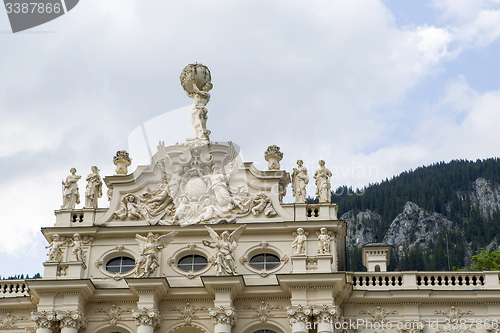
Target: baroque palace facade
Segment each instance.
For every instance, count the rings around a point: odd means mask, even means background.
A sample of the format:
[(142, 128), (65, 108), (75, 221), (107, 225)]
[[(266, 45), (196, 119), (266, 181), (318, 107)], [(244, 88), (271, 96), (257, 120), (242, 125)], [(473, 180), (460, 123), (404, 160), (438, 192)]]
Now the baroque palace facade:
[[(363, 249), (363, 262), (368, 272), (346, 272), (346, 222), (337, 219), (337, 206), (330, 203), (330, 173), (321, 160), (314, 176), (319, 204), (307, 204), (305, 189), (310, 176), (300, 160), (291, 175), (279, 168), (282, 155), (277, 146), (270, 146), (265, 154), (269, 170), (257, 170), (252, 163), (242, 162), (235, 144), (211, 142), (206, 126), (211, 76), (207, 67), (196, 64), (186, 66), (181, 75), (181, 85), (193, 102), (189, 111), (196, 138), (171, 146), (160, 143), (149, 165), (141, 166), (129, 174), (130, 160), (126, 151), (120, 151), (114, 158), (117, 174), (101, 179), (97, 166), (87, 175), (83, 209), (75, 209), (80, 200), (78, 182), (81, 178), (73, 168), (64, 182), (62, 209), (56, 211), (55, 226), (41, 229), (50, 244), (43, 279), (0, 281), (0, 331), (11, 333), (223, 333), (330, 333), (335, 332), (400, 333), (499, 333), (500, 295), (499, 272), (386, 272), (390, 256), (390, 246), (383, 244), (366, 244)], [(103, 181), (108, 187), (109, 208), (98, 208), (97, 201), (103, 192)], [(290, 182), (296, 203), (282, 203)]]

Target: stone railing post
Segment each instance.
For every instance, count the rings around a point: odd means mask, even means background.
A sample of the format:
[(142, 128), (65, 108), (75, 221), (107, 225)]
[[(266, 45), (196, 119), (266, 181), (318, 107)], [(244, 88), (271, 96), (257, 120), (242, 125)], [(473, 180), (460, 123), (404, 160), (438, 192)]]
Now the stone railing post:
[(154, 308), (150, 309), (146, 308), (140, 309), (134, 309), (132, 313), (132, 317), (136, 320), (137, 327), (137, 333), (153, 333), (155, 328), (161, 325), (162, 320), (158, 310)]
[(290, 325), (292, 329), (292, 333), (307, 333), (310, 327), (312, 327), (311, 318), (313, 311), (311, 306), (304, 306), (300, 305), (294, 306), (287, 306), (287, 314)]
[(334, 322), (338, 319), (339, 315), (338, 308), (334, 305), (323, 305), (314, 307), (313, 312), (313, 316), (316, 328), (318, 333), (334, 333)]
[(31, 317), (35, 324), (36, 332), (37, 333), (52, 333), (54, 328), (54, 326), (56, 319), (56, 315), (54, 311), (41, 311), (39, 312), (32, 312), (32, 317)]
[(61, 329), (61, 333), (78, 333), (79, 329), (87, 327), (87, 323), (86, 319), (81, 311), (64, 310), (58, 311), (56, 317), (59, 323)]

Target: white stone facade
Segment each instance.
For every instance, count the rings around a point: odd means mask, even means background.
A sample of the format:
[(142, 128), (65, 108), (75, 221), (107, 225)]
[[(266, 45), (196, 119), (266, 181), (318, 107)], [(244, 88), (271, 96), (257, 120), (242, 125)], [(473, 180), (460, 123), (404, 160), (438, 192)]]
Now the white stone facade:
[[(282, 203), (283, 196), (292, 179), (279, 165), (282, 154), (277, 146), (265, 154), (270, 170), (257, 170), (252, 163), (242, 162), (235, 144), (210, 142), (205, 123), (196, 117), (193, 121), (197, 138), (172, 146), (159, 145), (151, 163), (127, 174), (128, 162), (117, 166), (117, 175), (102, 177), (110, 197), (110, 208), (76, 208), (66, 198), (62, 209), (56, 211), (55, 226), (41, 229), (51, 247), (42, 280), (0, 280), (0, 331), (12, 333), (115, 333), (256, 333), (355, 332), (378, 333), (402, 332), (423, 333), (498, 333), (500, 322), (500, 295), (499, 272), (383, 272), (346, 272), (346, 222), (337, 219), (337, 205), (326, 202), (315, 204), (303, 203), (303, 192), (298, 203)], [(197, 86), (196, 71), (183, 77), (183, 86), (190, 97), (211, 89), (208, 68), (201, 80), (205, 88)], [(114, 160), (130, 161), (126, 151)], [(301, 189), (298, 181), (295, 190)]]

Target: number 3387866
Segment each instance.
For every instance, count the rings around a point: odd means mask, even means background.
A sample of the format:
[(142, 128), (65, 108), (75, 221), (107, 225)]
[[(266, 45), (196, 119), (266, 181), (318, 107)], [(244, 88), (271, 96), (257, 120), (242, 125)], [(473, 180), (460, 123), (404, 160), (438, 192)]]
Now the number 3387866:
[(5, 5), (8, 14), (13, 13), (41, 13), (39, 14), (46, 13), (59, 13), (61, 10), (61, 5), (58, 3), (53, 4), (51, 3), (6, 3)]

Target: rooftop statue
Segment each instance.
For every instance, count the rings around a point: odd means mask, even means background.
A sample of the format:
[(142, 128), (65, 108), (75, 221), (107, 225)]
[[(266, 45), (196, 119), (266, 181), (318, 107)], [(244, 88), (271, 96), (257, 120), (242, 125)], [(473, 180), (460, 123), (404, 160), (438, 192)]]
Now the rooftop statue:
[(95, 209), (98, 208), (98, 198), (102, 197), (102, 180), (99, 174), (99, 169), (95, 166), (91, 166), (92, 173), (88, 175), (86, 179), (88, 183), (87, 184), (85, 195), (85, 208), (91, 208)]
[(295, 198), (296, 203), (306, 203), (306, 186), (309, 181), (307, 170), (303, 165), (303, 161), (298, 159), (297, 164), (297, 168), (293, 168), (292, 179), (292, 187), (293, 195)]
[(209, 92), (213, 86), (211, 82), (211, 75), (208, 67), (201, 64), (190, 64), (183, 69), (180, 77), (181, 85), (188, 96), (194, 100), (190, 108), (190, 119), (193, 126), (196, 139), (208, 142), (210, 133), (206, 126), (208, 115), (208, 110), (206, 109), (206, 105), (210, 100), (210, 96)]
[(322, 160), (319, 161), (320, 168), (315, 172), (314, 177), (316, 184), (316, 194), (318, 198), (320, 203), (330, 203), (331, 199), (331, 194), (330, 189), (331, 187), (330, 182), (330, 178), (332, 174), (325, 166), (325, 162)]
[(63, 190), (63, 202), (62, 209), (74, 209), (76, 205), (80, 203), (80, 197), (79, 190), (77, 182), (81, 179), (81, 175), (76, 175), (77, 170), (75, 168), (71, 168), (70, 171), (71, 175), (67, 176), (66, 181), (62, 180)]

